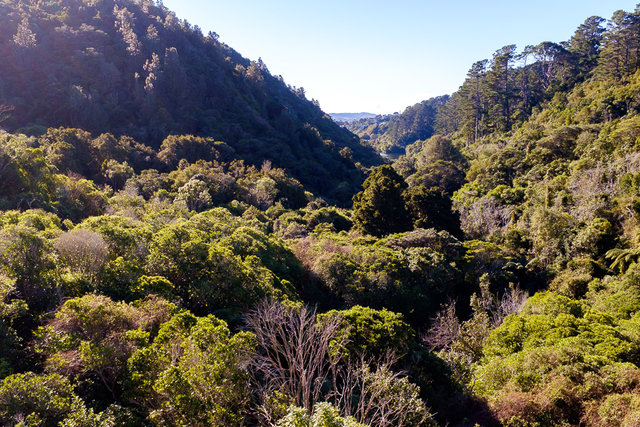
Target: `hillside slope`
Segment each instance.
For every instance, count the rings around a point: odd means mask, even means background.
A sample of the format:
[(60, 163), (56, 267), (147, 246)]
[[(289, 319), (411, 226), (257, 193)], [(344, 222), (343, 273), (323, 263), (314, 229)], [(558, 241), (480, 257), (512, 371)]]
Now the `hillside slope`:
[[(164, 137), (158, 151), (127, 136), (51, 127), (39, 136), (0, 132), (0, 425), (173, 425), (528, 426), (636, 426), (640, 418), (640, 9), (616, 12), (609, 22), (593, 16), (580, 26), (570, 41), (525, 47), (520, 53), (513, 44), (474, 64), (461, 88), (429, 115), (430, 132), (409, 145), (394, 164), (372, 168), (350, 210), (326, 204), (284, 170), (268, 163), (251, 167), (238, 156), (249, 151), (270, 141), (285, 154), (297, 147), (328, 163), (338, 146), (308, 126), (317, 137), (291, 141), (261, 136), (249, 141), (230, 139), (231, 146), (211, 138), (186, 135)], [(14, 62), (41, 43), (35, 23), (69, 22), (83, 10), (119, 15), (124, 2), (55, 2), (61, 12), (52, 19), (41, 6), (24, 6), (23, 15), (0, 18), (18, 24), (8, 43)], [(55, 117), (58, 104), (81, 117), (84, 109), (43, 101), (35, 106), (2, 100), (0, 119), (13, 127), (31, 106)], [(240, 89), (253, 87), (250, 78), (241, 76), (238, 59), (227, 82), (240, 85), (232, 98), (238, 107), (263, 98)], [(144, 96), (173, 116), (146, 69)], [(119, 128), (158, 148), (143, 119), (134, 116), (130, 130)], [(229, 110), (239, 112), (226, 123), (249, 135), (256, 131), (241, 110)], [(399, 114), (393, 146), (414, 128)], [(128, 35), (109, 49), (135, 47), (139, 36)], [(142, 17), (157, 6), (144, 3), (126, 3)], [(348, 174), (357, 153), (341, 148)], [(33, 63), (23, 69), (35, 75), (36, 66), (50, 79), (43, 64)], [(197, 34), (183, 23), (179, 34)]]
[(2, 0), (0, 4), (0, 57), (7, 59), (0, 62), (0, 105), (8, 105), (12, 111), (2, 125), (10, 130), (21, 129), (29, 133), (38, 133), (41, 127), (77, 127), (94, 133), (109, 132), (119, 135), (128, 135), (157, 149), (165, 137), (172, 134), (195, 134), (225, 141), (232, 146), (240, 157), (258, 166), (266, 160), (286, 169), (313, 191), (340, 202), (348, 202), (364, 177), (354, 162), (370, 165), (379, 161), (373, 153), (359, 145), (357, 138), (336, 124), (312, 102), (307, 100), (303, 89), (290, 88), (278, 77), (272, 77), (263, 61), (251, 62), (218, 41), (215, 33), (203, 35), (199, 28), (179, 19), (161, 4), (146, 0), (54, 1), (36, 4)]
[[(492, 59), (474, 64), (460, 90), (453, 94), (436, 119), (436, 136), (411, 145), (394, 166), (408, 180), (410, 193), (419, 193), (421, 188), (451, 194), (452, 207), (459, 215), (469, 255), (483, 253), (489, 260), (510, 259), (511, 269), (497, 266), (479, 280), (480, 291), (471, 302), (472, 315), (460, 314), (460, 305), (451, 304), (438, 315), (427, 340), (454, 369), (476, 396), (485, 400), (501, 425), (637, 425), (640, 418), (639, 392), (640, 364), (640, 291), (638, 287), (640, 245), (640, 10), (631, 12), (617, 11), (609, 22), (593, 16), (579, 27), (570, 41), (529, 46), (519, 53), (512, 44), (497, 50)], [(537, 293), (527, 300), (512, 297), (518, 286)], [(491, 294), (501, 288), (507, 297), (498, 300)], [(515, 280), (507, 276), (514, 271), (526, 274)], [(512, 314), (504, 318), (504, 309)]]
[(374, 148), (379, 152), (402, 153), (406, 146), (419, 140), (423, 140), (433, 135), (436, 123), (436, 119), (439, 109), (444, 106), (449, 97), (445, 95), (427, 100), (406, 108), (401, 114), (381, 115), (370, 118), (365, 118), (348, 122), (345, 127), (360, 137), (363, 143)]

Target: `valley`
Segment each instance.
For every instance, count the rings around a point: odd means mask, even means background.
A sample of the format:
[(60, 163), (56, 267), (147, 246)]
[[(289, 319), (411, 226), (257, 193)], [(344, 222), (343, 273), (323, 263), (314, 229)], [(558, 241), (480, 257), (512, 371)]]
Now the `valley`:
[(327, 114), (300, 89), (273, 75), (262, 60), (252, 61), (154, 0), (59, 0), (23, 2), (0, 0), (0, 424), (39, 426), (253, 425), (278, 426), (634, 426), (640, 421), (640, 11), (618, 11), (609, 19), (589, 16), (568, 40), (521, 47), (504, 45), (489, 58), (474, 62), (455, 93), (431, 98), (389, 116), (364, 113)]

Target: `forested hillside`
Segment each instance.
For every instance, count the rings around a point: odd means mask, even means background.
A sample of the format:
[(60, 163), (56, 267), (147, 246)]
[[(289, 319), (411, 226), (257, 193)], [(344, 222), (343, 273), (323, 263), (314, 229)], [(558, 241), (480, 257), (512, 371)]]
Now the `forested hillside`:
[[(380, 150), (405, 150), (393, 164), (365, 168), (372, 151), (357, 146), (357, 139), (257, 64), (248, 62), (211, 36), (205, 37), (156, 2), (123, 0), (0, 2), (0, 49), (12, 60), (0, 63), (0, 178), (0, 424), (37, 426), (254, 425), (293, 426), (459, 426), (639, 425), (640, 410), (640, 11), (616, 13), (611, 20), (589, 17), (568, 42), (499, 49), (492, 59), (475, 63), (457, 93), (421, 103), (383, 121), (389, 131), (369, 131), (368, 145)], [(112, 71), (113, 81), (94, 71), (98, 63)], [(352, 197), (353, 207), (335, 205)], [(272, 115), (272, 105), (287, 107)]]
[(406, 146), (419, 140), (427, 139), (435, 133), (436, 119), (439, 110), (446, 102), (449, 96), (443, 96), (424, 101), (413, 106), (407, 107), (401, 114), (381, 115), (370, 118), (364, 118), (346, 123), (345, 127), (360, 137), (363, 144), (374, 148), (379, 152), (396, 154), (402, 152)]
[(39, 2), (21, 2), (2, 0), (0, 6), (0, 103), (9, 107), (3, 125), (9, 129), (39, 135), (48, 127), (62, 126), (82, 129), (96, 134), (108, 132), (118, 136), (126, 135), (156, 149), (168, 135), (192, 134), (224, 141), (249, 163), (259, 166), (266, 159), (287, 170), (311, 190), (342, 203), (348, 202), (362, 181), (362, 172), (353, 162), (372, 165), (377, 161), (374, 154), (359, 145), (357, 139), (337, 125), (312, 102), (306, 99), (303, 88), (289, 88), (280, 77), (272, 76), (263, 61), (251, 62), (218, 40), (217, 34), (203, 35), (200, 29), (178, 18), (161, 4), (150, 1), (90, 1), (74, 0)]
[[(537, 292), (526, 301), (508, 295), (499, 302), (479, 295), (471, 301), (472, 315), (459, 314), (459, 303), (445, 306), (436, 318), (426, 339), (432, 349), (445, 359), (474, 396), (485, 399), (498, 422), (507, 425), (635, 425), (639, 424), (640, 289), (637, 284), (639, 232), (638, 142), (640, 138), (640, 82), (639, 60), (640, 13), (617, 11), (609, 22), (597, 17), (588, 18), (569, 41), (558, 44), (547, 42), (518, 51), (511, 45), (497, 51), (491, 60), (474, 63), (459, 91), (452, 95), (436, 117), (435, 137), (412, 144), (394, 166), (409, 184), (409, 195), (421, 191), (450, 195), (451, 206), (459, 215), (461, 230), (468, 246), (491, 247), (495, 258), (524, 261), (516, 268), (528, 277), (519, 286)], [(478, 283), (485, 293), (510, 286), (511, 279), (485, 277)], [(505, 307), (514, 313), (504, 318)]]
[[(400, 114), (378, 116), (348, 123), (346, 127), (360, 137), (364, 143), (373, 147), (379, 151), (400, 152), (408, 145), (436, 134), (447, 134), (458, 133), (464, 135), (470, 143), (490, 134), (507, 132), (529, 118), (535, 108), (550, 100), (555, 93), (565, 93), (587, 78), (597, 64), (607, 62), (609, 67), (629, 69), (633, 47), (626, 42), (610, 41), (609, 45), (612, 52), (604, 52), (600, 56), (600, 46), (605, 37), (603, 24), (605, 20), (598, 17), (590, 17), (579, 27), (570, 41), (555, 43), (546, 41), (534, 46), (525, 46), (520, 52), (515, 45), (509, 45), (497, 50), (491, 59), (480, 60), (472, 65), (462, 86), (452, 97), (445, 96), (430, 99), (409, 107)], [(621, 25), (628, 25), (621, 16), (613, 16), (611, 31), (622, 37), (615, 27), (617, 22)], [(601, 65), (603, 71), (606, 66)]]

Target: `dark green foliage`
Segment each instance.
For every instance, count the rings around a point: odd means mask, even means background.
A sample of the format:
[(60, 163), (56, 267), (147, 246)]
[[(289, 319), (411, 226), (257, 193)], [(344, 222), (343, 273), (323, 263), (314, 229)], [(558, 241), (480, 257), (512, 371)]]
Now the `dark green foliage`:
[(354, 235), (335, 235), (327, 233), (320, 236), (312, 236), (296, 241), (294, 252), (314, 278), (320, 281), (318, 287), (328, 293), (328, 303), (340, 307), (358, 305), (379, 309), (386, 308), (403, 314), (409, 323), (415, 326), (427, 324), (440, 306), (458, 292), (465, 293), (460, 266), (456, 263), (462, 256), (461, 244), (447, 233), (433, 230), (418, 230), (411, 233), (390, 236), (386, 239), (354, 239)]
[(48, 163), (42, 150), (38, 148), (34, 140), (23, 136), (16, 136), (5, 134), (0, 134), (0, 169), (2, 173), (2, 179), (0, 183), (0, 203), (6, 208), (16, 208), (24, 209), (49, 207), (55, 199), (56, 180), (53, 166)]
[(587, 18), (584, 23), (580, 25), (572, 37), (570, 46), (570, 50), (579, 56), (578, 66), (581, 73), (584, 75), (594, 69), (597, 64), (599, 53), (603, 39), (604, 28), (601, 26), (605, 21), (603, 18), (594, 16)]
[(46, 357), (45, 365), (48, 371), (62, 374), (81, 382), (84, 394), (95, 398), (118, 399), (122, 393), (122, 385), (126, 376), (127, 361), (136, 348), (144, 344), (148, 334), (157, 330), (160, 324), (166, 322), (176, 307), (161, 299), (153, 297), (139, 302), (135, 305), (114, 302), (107, 297), (89, 294), (82, 297), (69, 300), (59, 308), (54, 319), (46, 326), (40, 329), (36, 334), (39, 338), (38, 351)]
[(0, 232), (0, 263), (3, 273), (15, 280), (15, 291), (28, 306), (30, 310), (30, 315), (34, 316), (55, 306), (59, 301), (60, 297), (56, 289), (55, 274), (55, 265), (51, 242), (45, 236), (43, 231), (26, 225), (11, 224), (3, 228)]
[(434, 228), (447, 231), (458, 238), (461, 234), (459, 217), (457, 212), (452, 211), (452, 203), (450, 198), (444, 193), (436, 187), (417, 186), (409, 188), (406, 195), (407, 201), (407, 207), (413, 219), (415, 228)]
[(602, 48), (599, 60), (598, 68), (598, 72), (604, 74), (619, 78), (625, 75), (634, 73), (637, 71), (640, 59), (638, 52), (639, 43), (637, 35), (640, 24), (638, 9), (631, 13), (620, 10), (616, 11), (611, 19), (608, 23), (608, 30), (604, 35), (602, 42)]
[[(521, 124), (528, 119), (535, 110), (541, 108), (558, 93), (571, 90), (576, 84), (586, 79), (595, 67), (603, 39), (602, 19), (592, 16), (576, 32), (570, 43), (560, 43), (544, 42), (534, 46), (526, 46), (519, 55), (515, 45), (508, 45), (496, 51), (491, 61), (485, 60), (476, 62), (469, 71), (466, 79), (459, 91), (453, 94), (439, 112), (436, 121), (435, 132), (447, 135), (455, 134), (466, 144), (473, 144), (494, 133), (508, 132), (516, 125)], [(514, 66), (518, 60), (520, 66)]]
[(145, 269), (151, 274), (167, 278), (175, 288), (175, 294), (188, 308), (196, 313), (222, 312), (230, 316), (237, 316), (267, 296), (296, 299), (290, 281), (298, 281), (300, 273), (298, 262), (286, 247), (257, 230), (241, 226), (243, 221), (221, 208), (195, 216), (188, 221), (168, 226), (158, 231), (149, 245), (149, 250)]
[(20, 356), (21, 344), (21, 340), (17, 332), (14, 327), (14, 323), (27, 313), (28, 307), (24, 301), (19, 299), (11, 299), (12, 295), (15, 291), (15, 281), (12, 280), (5, 276), (0, 276), (0, 379), (10, 375), (14, 369), (21, 366)]
[(162, 325), (153, 341), (147, 347), (138, 349), (129, 360), (130, 377), (127, 383), (129, 396), (147, 411), (149, 420), (154, 425), (172, 425), (185, 424), (202, 426), (211, 425), (237, 425), (242, 423), (248, 413), (249, 391), (247, 385), (247, 373), (243, 368), (253, 350), (252, 334), (245, 332), (232, 335), (225, 322), (213, 316), (197, 318), (187, 313), (179, 313)]
[(387, 234), (405, 231), (410, 228), (410, 219), (404, 203), (403, 192), (408, 186), (391, 166), (384, 165), (374, 169), (363, 184), (363, 191), (354, 196), (353, 220), (356, 227), (366, 233), (379, 237)]
[[(96, 415), (91, 409), (87, 409), (81, 399), (73, 392), (73, 388), (67, 379), (57, 374), (39, 376), (30, 372), (25, 374), (17, 374), (4, 379), (0, 386), (0, 420), (3, 424), (55, 426), (61, 425), (101, 425), (113, 423), (113, 419), (107, 414)], [(65, 422), (70, 424), (61, 424)]]
[(155, 156), (153, 150), (138, 143), (127, 137), (116, 138), (108, 133), (100, 135), (95, 138), (88, 132), (78, 129), (57, 128), (59, 129), (49, 129), (45, 134), (38, 138), (38, 143), (45, 153), (47, 160), (57, 168), (59, 172), (66, 174), (74, 173), (99, 182), (104, 182), (110, 178), (104, 174), (109, 168), (105, 163), (111, 162), (115, 164), (129, 164), (139, 169), (150, 165), (152, 160)]
[(182, 136), (170, 135), (163, 141), (158, 154), (158, 159), (170, 170), (176, 169), (180, 161), (184, 159), (188, 162), (193, 163), (199, 160), (210, 161), (216, 160), (227, 161), (232, 160), (234, 152), (232, 148), (222, 142), (215, 142), (210, 138), (205, 138), (190, 136)]
[(337, 232), (350, 230), (353, 224), (351, 220), (344, 213), (339, 211), (335, 208), (320, 208), (320, 209), (308, 212), (304, 218), (307, 222), (308, 225), (312, 230), (321, 225), (326, 224), (330, 226), (333, 230)]
[(399, 157), (393, 167), (406, 179), (410, 186), (438, 187), (447, 194), (451, 195), (463, 185), (465, 176), (466, 160), (460, 151), (449, 138), (440, 135), (436, 135), (426, 141), (418, 141), (407, 147), (405, 155)]
[[(492, 332), (484, 348), (484, 359), (475, 366), (475, 389), (482, 395), (491, 395), (496, 412), (505, 423), (518, 416), (544, 423), (552, 419), (554, 423), (562, 422), (573, 424), (595, 415), (588, 412), (590, 408), (604, 407), (607, 396), (635, 389), (636, 381), (628, 382), (630, 377), (636, 377), (640, 372), (636, 366), (639, 350), (637, 341), (629, 335), (629, 325), (615, 320), (611, 315), (590, 309), (585, 304), (551, 293), (540, 293), (530, 299), (520, 315), (507, 318), (502, 325)], [(530, 407), (525, 411), (517, 410), (518, 401), (528, 400)], [(555, 393), (551, 400), (549, 392)]]
[(461, 167), (452, 162), (437, 160), (432, 163), (420, 168), (407, 178), (407, 181), (411, 187), (416, 186), (422, 186), (428, 188), (436, 188), (448, 195), (452, 194), (464, 184), (465, 175)]

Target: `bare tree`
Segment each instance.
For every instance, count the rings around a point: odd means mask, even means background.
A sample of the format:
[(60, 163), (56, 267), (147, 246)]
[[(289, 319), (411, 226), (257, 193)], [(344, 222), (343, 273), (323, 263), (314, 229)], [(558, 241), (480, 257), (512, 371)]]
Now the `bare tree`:
[(424, 338), (424, 340), (431, 350), (440, 350), (449, 351), (453, 343), (459, 336), (461, 326), (456, 314), (455, 303), (451, 302), (442, 307), (442, 308), (433, 319), (432, 326)]
[(511, 286), (509, 290), (502, 297), (502, 298), (496, 301), (493, 311), (493, 315), (494, 325), (497, 327), (503, 322), (504, 318), (511, 314), (516, 314), (522, 311), (528, 298), (528, 292), (522, 290), (517, 286)]
[(473, 310), (473, 317), (461, 323), (456, 314), (455, 303), (451, 302), (443, 307), (432, 320), (432, 326), (423, 339), (432, 351), (438, 351), (443, 358), (449, 363), (457, 377), (463, 382), (470, 378), (470, 365), (481, 358), (485, 340), (493, 330), (501, 324), (508, 315), (518, 313), (523, 309), (529, 294), (516, 286), (511, 286), (501, 298), (489, 292), (489, 283), (487, 277), (483, 276), (480, 285), (481, 291), (480, 295), (474, 294), (471, 303)]
[(328, 396), (344, 414), (355, 417), (359, 422), (382, 427), (410, 425), (428, 425), (432, 423), (432, 416), (419, 396), (419, 388), (408, 381), (405, 373), (393, 371), (392, 367), (399, 360), (394, 352), (389, 352), (379, 360), (369, 360), (363, 356), (359, 359), (351, 360), (340, 366), (335, 376), (339, 380), (334, 382), (334, 389)]
[(63, 233), (54, 241), (54, 245), (61, 259), (72, 271), (84, 274), (90, 277), (94, 277), (106, 261), (108, 246), (100, 234), (92, 231), (81, 229), (77, 229)]
[(458, 208), (460, 212), (463, 231), (471, 236), (478, 237), (495, 234), (509, 226), (513, 221), (514, 208), (508, 205), (504, 205), (493, 197), (484, 197), (479, 199), (467, 207), (460, 205)]
[[(340, 318), (335, 318), (321, 325), (316, 322), (316, 311), (304, 306), (300, 308), (282, 305), (274, 301), (265, 301), (245, 317), (248, 329), (256, 335), (257, 351), (249, 367), (262, 398), (267, 397), (271, 391), (279, 391), (293, 398), (295, 405), (311, 410), (315, 402), (319, 401), (322, 396), (323, 388), (339, 360), (331, 355), (330, 349), (332, 341), (337, 339), (337, 332), (340, 326)], [(269, 414), (264, 413), (265, 418), (269, 418)]]
[(280, 416), (269, 403), (277, 392), (292, 399), (289, 403), (305, 408), (310, 414), (316, 404), (323, 401), (328, 401), (334, 404), (344, 416), (352, 416), (362, 423), (379, 426), (425, 425), (431, 423), (432, 417), (419, 395), (419, 387), (409, 382), (404, 373), (395, 372), (391, 369), (398, 360), (394, 353), (389, 353), (380, 359), (374, 360), (364, 355), (356, 359), (347, 359), (343, 352), (335, 351), (345, 344), (337, 332), (342, 324), (339, 316), (319, 323), (316, 318), (316, 311), (307, 307), (286, 306), (274, 301), (265, 301), (246, 317), (247, 326), (256, 336), (257, 352), (249, 366), (253, 384), (261, 401), (260, 416), (264, 424), (274, 424)]
[(456, 371), (457, 364), (469, 365), (480, 358), (482, 354), (483, 341), (492, 329), (493, 323), (486, 309), (482, 305), (482, 298), (475, 297), (474, 313), (472, 318), (462, 323), (457, 316), (454, 302), (450, 302), (441, 309), (432, 320), (432, 325), (427, 334), (423, 337), (423, 341), (428, 345), (431, 351), (439, 351), (444, 359), (454, 368), (454, 372), (462, 379), (466, 373)]

